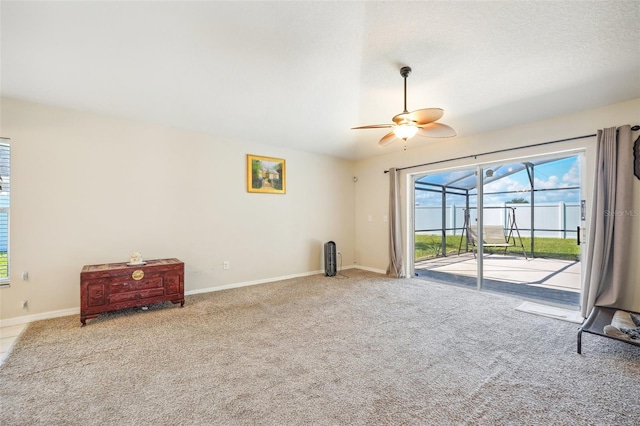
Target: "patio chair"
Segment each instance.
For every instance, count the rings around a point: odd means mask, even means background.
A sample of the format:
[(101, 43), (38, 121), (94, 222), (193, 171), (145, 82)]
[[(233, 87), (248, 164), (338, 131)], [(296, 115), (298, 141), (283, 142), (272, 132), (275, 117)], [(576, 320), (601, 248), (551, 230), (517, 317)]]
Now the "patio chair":
[[(516, 247), (516, 243), (515, 239), (510, 232), (506, 234), (504, 228), (501, 226), (486, 225), (488, 226), (484, 226), (483, 239), (483, 247), (499, 247), (504, 248), (504, 255), (508, 247)], [(478, 234), (476, 226), (469, 226), (467, 232), (474, 256), (476, 256), (476, 248), (478, 244)], [(525, 259), (529, 259), (523, 246), (522, 247)]]
[[(520, 233), (515, 220), (515, 208), (510, 207), (506, 207), (509, 212), (508, 221), (509, 225), (507, 234), (506, 229), (500, 225), (484, 225), (483, 230), (483, 247), (500, 247), (504, 248), (504, 254), (506, 254), (507, 247), (516, 247), (516, 234), (518, 238), (525, 258), (528, 259)], [(478, 245), (478, 231), (477, 226), (471, 226), (468, 211), (465, 211), (465, 222), (462, 236), (463, 238), (466, 231), (468, 241), (471, 245), (474, 258), (476, 257), (476, 248)], [(462, 237), (458, 249), (459, 256), (462, 246)], [(488, 209), (492, 207), (485, 207)]]

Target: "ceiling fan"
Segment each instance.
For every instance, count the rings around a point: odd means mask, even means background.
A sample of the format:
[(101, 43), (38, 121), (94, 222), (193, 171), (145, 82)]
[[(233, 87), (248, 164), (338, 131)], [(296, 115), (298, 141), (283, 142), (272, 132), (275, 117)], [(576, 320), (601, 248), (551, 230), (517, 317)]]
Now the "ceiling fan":
[(392, 118), (393, 124), (384, 124), (370, 125), (351, 128), (358, 129), (394, 128), (391, 132), (382, 137), (378, 143), (381, 148), (395, 141), (404, 140), (406, 150), (406, 141), (414, 136), (418, 136), (434, 138), (442, 138), (453, 137), (457, 135), (454, 129), (444, 124), (435, 122), (443, 116), (443, 110), (439, 108), (430, 108), (420, 109), (410, 112), (407, 111), (407, 78), (411, 71), (410, 67), (405, 66), (400, 69), (400, 73), (404, 80), (404, 111)]

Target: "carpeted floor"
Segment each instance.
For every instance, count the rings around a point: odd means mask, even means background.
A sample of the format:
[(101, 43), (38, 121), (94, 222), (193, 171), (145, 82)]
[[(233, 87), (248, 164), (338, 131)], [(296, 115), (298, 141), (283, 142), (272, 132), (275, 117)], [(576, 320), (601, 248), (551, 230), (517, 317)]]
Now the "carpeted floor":
[(576, 354), (576, 324), (516, 311), (521, 299), (414, 279), (397, 280), (364, 271), (346, 270), (347, 279), (316, 276), (187, 297), (184, 309), (167, 304), (103, 315), (81, 329), (78, 315), (30, 324), (0, 369), (0, 425), (207, 425), (264, 424), (269, 425), (418, 424), (637, 425), (640, 418), (640, 349), (593, 335), (583, 336), (583, 355)]

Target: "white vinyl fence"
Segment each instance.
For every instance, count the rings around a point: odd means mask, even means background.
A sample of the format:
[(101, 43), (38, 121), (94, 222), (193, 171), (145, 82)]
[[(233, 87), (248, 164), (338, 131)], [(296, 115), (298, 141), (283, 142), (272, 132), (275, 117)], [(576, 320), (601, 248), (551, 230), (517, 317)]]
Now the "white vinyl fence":
[[(534, 209), (535, 221), (534, 232), (536, 237), (564, 238), (576, 239), (576, 229), (580, 222), (580, 203), (570, 203), (559, 202), (555, 203), (535, 203)], [(501, 206), (485, 206), (484, 213), (484, 225), (501, 225), (507, 230), (509, 226), (508, 217), (510, 209), (503, 207), (515, 207), (516, 224), (522, 237), (529, 237), (531, 233), (531, 204), (513, 204), (509, 203)], [(422, 234), (441, 235), (442, 223), (442, 208), (438, 206), (415, 206), (415, 232)], [(446, 235), (460, 235), (464, 226), (464, 205), (451, 205), (446, 208), (445, 228), (450, 228)], [(476, 225), (477, 209), (471, 208), (470, 213), (471, 225)]]

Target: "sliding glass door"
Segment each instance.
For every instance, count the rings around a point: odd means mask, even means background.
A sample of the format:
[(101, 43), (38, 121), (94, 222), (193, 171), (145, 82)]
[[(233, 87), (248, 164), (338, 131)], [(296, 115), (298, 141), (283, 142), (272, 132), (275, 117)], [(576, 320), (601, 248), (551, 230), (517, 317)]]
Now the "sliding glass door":
[(578, 306), (580, 287), (580, 248), (577, 242), (581, 198), (580, 155), (571, 155), (487, 164), (473, 168), (420, 176), (415, 180), (415, 271), (417, 276), (489, 290), (503, 292), (563, 305)]
[(477, 285), (477, 269), (471, 244), (467, 231), (471, 213), (471, 221), (476, 217), (472, 214), (477, 202), (476, 179), (476, 168), (467, 168), (422, 176), (415, 181), (414, 234), (414, 242), (415, 274), (421, 277), (473, 287)]

